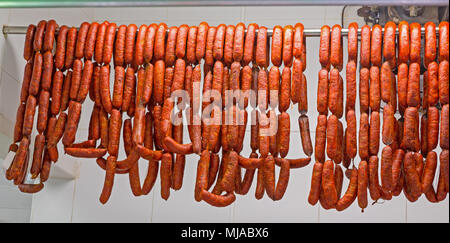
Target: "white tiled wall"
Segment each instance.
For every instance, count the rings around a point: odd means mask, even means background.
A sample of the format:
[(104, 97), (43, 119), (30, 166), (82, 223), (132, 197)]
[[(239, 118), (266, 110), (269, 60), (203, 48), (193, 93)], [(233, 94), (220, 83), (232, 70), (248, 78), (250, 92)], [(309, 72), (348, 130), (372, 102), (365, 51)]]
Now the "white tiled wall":
[[(44, 190), (34, 196), (32, 205), (26, 203), (28, 195), (12, 196), (18, 190), (10, 186), (6, 190), (1, 187), (9, 183), (0, 177), (0, 221), (26, 221), (29, 217), (32, 222), (232, 222), (449, 222), (449, 198), (439, 204), (430, 204), (423, 198), (413, 204), (407, 202), (403, 195), (390, 201), (370, 206), (362, 214), (356, 202), (344, 212), (326, 211), (316, 206), (310, 206), (307, 202), (312, 167), (312, 163), (306, 168), (291, 170), (289, 185), (283, 200), (274, 202), (265, 198), (259, 201), (254, 198), (256, 175), (248, 196), (238, 196), (236, 201), (232, 206), (225, 208), (214, 208), (203, 202), (194, 202), (193, 195), (196, 167), (198, 156), (187, 156), (183, 188), (179, 191), (172, 191), (168, 202), (160, 198), (160, 183), (158, 179), (153, 190), (148, 196), (134, 197), (129, 187), (128, 175), (116, 175), (112, 196), (106, 205), (101, 205), (98, 200), (103, 184), (104, 172), (91, 160), (82, 161), (79, 178), (72, 181), (50, 179), (45, 185)], [(113, 21), (119, 24), (147, 24), (155, 22), (166, 22), (169, 26), (183, 24), (196, 25), (205, 20), (211, 25), (246, 23), (255, 22), (270, 28), (276, 25), (284, 25), (302, 22), (306, 28), (319, 28), (325, 24), (332, 25), (341, 23), (342, 7), (330, 6), (326, 7), (183, 7), (159, 8), (32, 9), (0, 9), (0, 24), (21, 25), (36, 23), (41, 19), (55, 18), (58, 23), (77, 26), (84, 21)], [(11, 136), (24, 64), (22, 57), (23, 35), (12, 35), (5, 37), (0, 35), (0, 139), (0, 156), (5, 154)], [(318, 61), (318, 38), (307, 38), (308, 51), (306, 76), (308, 80), (308, 94), (311, 135), (313, 139), (316, 123), (316, 106), (317, 74), (320, 68)], [(297, 122), (297, 106), (291, 107), (291, 140), (289, 157), (303, 157)], [(346, 13), (352, 21), (362, 21), (354, 15), (357, 7), (348, 7)], [(140, 161), (141, 183), (146, 175), (147, 166), (145, 161)], [(89, 115), (82, 115), (80, 129), (87, 129)], [(87, 100), (83, 108), (83, 114), (89, 114), (92, 105)], [(247, 145), (242, 154), (247, 156), (250, 152)], [(11, 201), (22, 201), (11, 208)], [(249, 132), (246, 133), (245, 144), (249, 143)], [(344, 180), (344, 193), (349, 180)], [(15, 208), (24, 206), (28, 211)], [(340, 74), (345, 78), (345, 70)], [(184, 138), (188, 140), (187, 131)]]

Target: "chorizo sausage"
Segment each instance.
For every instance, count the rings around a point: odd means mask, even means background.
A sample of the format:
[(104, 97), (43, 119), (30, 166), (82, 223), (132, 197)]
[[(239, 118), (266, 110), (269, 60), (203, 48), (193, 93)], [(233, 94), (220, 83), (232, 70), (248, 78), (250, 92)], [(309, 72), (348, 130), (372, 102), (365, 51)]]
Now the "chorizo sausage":
[(225, 37), (227, 29), (227, 26), (224, 24), (220, 24), (217, 28), (215, 35), (213, 47), (213, 56), (215, 60), (217, 60), (221, 61), (224, 55), (224, 51)]
[(436, 25), (432, 21), (428, 22), (424, 25), (425, 29), (425, 36), (424, 57), (424, 64), (426, 67), (432, 62), (436, 60), (436, 48), (437, 44), (436, 39)]
[(68, 30), (67, 34), (65, 60), (65, 68), (71, 68), (73, 63), (75, 53), (75, 49), (77, 36), (77, 29), (74, 27), (73, 27)]
[(314, 206), (318, 202), (320, 194), (321, 188), (322, 173), (323, 167), (323, 163), (319, 162), (315, 162), (311, 179), (311, 185), (308, 200), (309, 203)]
[(289, 67), (292, 65), (293, 55), (293, 50), (294, 32), (294, 28), (290, 25), (288, 25), (283, 28), (283, 33), (282, 52), (282, 61), (283, 59), (284, 66)]
[[(75, 59), (73, 63), (73, 70), (72, 74), (70, 91), (69, 96), (71, 100), (76, 100), (79, 90), (81, 82), (82, 73), (83, 69), (83, 64), (81, 60), (79, 59)], [(109, 76), (109, 71), (108, 74)]]
[(196, 49), (197, 39), (198, 27), (196, 26), (190, 26), (189, 29), (187, 37), (186, 50), (186, 60), (187, 60), (189, 64), (195, 64), (197, 60), (196, 57)]
[(367, 198), (367, 189), (369, 182), (369, 177), (368, 173), (367, 162), (363, 160), (359, 164), (357, 180), (358, 181), (357, 190), (358, 204), (362, 211), (363, 212), (365, 208), (366, 208), (368, 203)]
[(342, 81), (340, 77), (338, 69), (334, 68), (330, 71), (329, 89), (328, 102), (328, 106), (333, 115), (337, 116), (338, 118), (342, 117), (343, 113), (343, 109), (342, 104), (342, 102), (338, 101), (344, 98), (340, 95), (343, 94), (343, 86)]
[(64, 74), (59, 70), (57, 70), (54, 75), (53, 78), (53, 83), (51, 93), (52, 100), (51, 103), (51, 114), (55, 116), (60, 112), (61, 105), (62, 101), (62, 94), (63, 88)]
[(114, 23), (110, 23), (106, 29), (102, 54), (102, 62), (106, 65), (110, 63), (113, 53), (114, 43), (116, 31), (116, 24)]
[(64, 146), (69, 146), (73, 144), (75, 140), (77, 128), (78, 128), (78, 124), (80, 119), (81, 111), (81, 104), (77, 102), (73, 101), (72, 100), (69, 104), (68, 116), (67, 117), (67, 123), (64, 132), (63, 141), (62, 139)]
[(136, 53), (135, 52), (135, 45), (136, 33), (138, 28), (135, 24), (131, 24), (127, 26), (125, 36), (124, 57), (124, 63), (127, 64), (131, 64), (133, 60), (133, 55), (138, 54)]
[(439, 88), (439, 99), (440, 103), (444, 105), (449, 103), (449, 64), (448, 60), (444, 60), (439, 63), (439, 72), (438, 76)]
[(330, 64), (335, 68), (341, 71), (343, 66), (342, 51), (342, 41), (341, 30), (341, 26), (336, 24), (332, 28), (332, 30), (330, 40)]
[(97, 32), (95, 47), (94, 52), (94, 60), (98, 63), (102, 63), (103, 53), (103, 49), (105, 38), (106, 29), (107, 29), (109, 22), (105, 21), (103, 23), (99, 25)]
[(439, 25), (439, 62), (445, 61), (443, 60), (449, 61), (449, 23), (446, 21), (442, 21)]
[(330, 69), (328, 67), (330, 63), (330, 36), (330, 27), (327, 25), (325, 25), (321, 27), (320, 41), (319, 56), (319, 61), (321, 64), (323, 69), (324, 68)]
[(43, 20), (41, 20), (37, 25), (36, 30), (34, 34), (33, 43), (33, 48), (35, 52), (41, 51), (43, 45), (44, 37), (45, 30), (47, 25), (47, 21)]
[(30, 84), (33, 70), (33, 64), (32, 62), (28, 62), (25, 66), (24, 71), (24, 76), (23, 76), (21, 89), (20, 96), (20, 102), (22, 103), (26, 102), (26, 101), (28, 97)]
[(422, 193), (426, 193), (431, 189), (433, 185), (432, 184), (434, 180), (436, 168), (437, 168), (437, 156), (436, 152), (432, 151), (429, 151), (426, 157), (426, 161), (424, 169), (424, 172), (421, 179), (422, 183)]
[(267, 28), (263, 26), (260, 26), (258, 30), (257, 37), (255, 59), (256, 64), (261, 67), (267, 67), (269, 64), (268, 43)]
[(135, 43), (134, 54), (132, 54), (132, 63), (135, 64), (139, 66), (144, 64), (144, 47), (147, 29), (147, 25), (144, 24), (140, 26), (137, 34)]
[(84, 54), (84, 50), (85, 46), (86, 38), (87, 37), (90, 25), (88, 22), (83, 22), (80, 26), (79, 30), (78, 31), (75, 49), (75, 57), (76, 59), (80, 59), (83, 58)]
[(411, 107), (415, 107), (419, 108), (421, 103), (420, 92), (420, 65), (417, 63), (411, 63), (409, 67), (409, 71), (407, 89), (407, 105)]
[(373, 111), (370, 116), (370, 121), (369, 140), (369, 149), (370, 155), (377, 155), (378, 153), (379, 147), (380, 127), (380, 117), (379, 112)]
[(33, 67), (30, 81), (28, 93), (31, 95), (35, 96), (37, 95), (39, 91), (42, 73), (43, 65), (43, 55), (38, 52), (36, 52), (34, 58), (33, 63)]
[(440, 131), (440, 136), (439, 134), (440, 139), (439, 143), (441, 148), (444, 149), (449, 149), (449, 105), (447, 104), (443, 106), (441, 112)]
[(394, 64), (396, 63), (391, 61), (396, 59), (396, 27), (397, 27), (395, 23), (391, 21), (390, 21), (385, 24), (384, 28), (383, 45), (383, 53), (384, 59), (390, 63), (390, 64)]
[(393, 143), (395, 139), (395, 121), (396, 121), (394, 116), (395, 112), (392, 105), (387, 103), (383, 109), (383, 119), (382, 136), (382, 140), (384, 144), (389, 145)]
[(124, 55), (126, 43), (125, 42), (127, 30), (127, 26), (125, 25), (120, 25), (118, 28), (116, 35), (115, 45), (114, 50), (114, 65), (116, 66), (120, 66), (124, 65)]
[(326, 115), (319, 115), (318, 118), (316, 130), (315, 143), (315, 150), (314, 148), (315, 157), (316, 161), (323, 163), (325, 160), (325, 152), (326, 142), (327, 134), (326, 136), (327, 126), (327, 119)]
[(37, 129), (40, 134), (41, 134), (46, 130), (49, 111), (50, 94), (49, 92), (44, 90), (40, 92), (39, 99), (38, 115), (37, 124)]
[[(206, 40), (204, 54), (205, 65), (210, 66), (212, 66), (214, 63), (214, 55), (213, 50), (215, 42), (215, 38), (217, 30), (216, 27), (210, 27), (207, 29), (207, 33)], [(199, 60), (199, 52), (196, 53), (197, 57), (197, 59), (200, 63), (201, 57)], [(205, 74), (207, 73), (206, 71)]]
[(91, 60), (94, 54), (94, 50), (96, 43), (97, 32), (99, 27), (99, 24), (96, 22), (92, 22), (94, 23), (90, 24), (86, 39), (85, 43), (84, 52), (84, 56), (86, 60)]
[(418, 198), (422, 193), (421, 183), (420, 182), (420, 178), (417, 172), (415, 164), (415, 159), (414, 152), (407, 152), (405, 155), (404, 162), (405, 182), (408, 188), (407, 193), (414, 198)]
[(398, 37), (398, 62), (399, 64), (404, 63), (408, 63), (408, 62), (410, 58), (410, 28), (408, 22), (404, 21), (401, 21), (398, 25), (399, 34)]
[(420, 63), (421, 39), (421, 25), (417, 23), (411, 23), (410, 26), (410, 62), (413, 63)]
[(427, 141), (422, 141), (422, 143), (426, 142), (427, 144), (427, 151), (431, 151), (435, 149), (438, 143), (439, 129), (439, 110), (435, 107), (429, 107), (427, 113), (427, 119), (428, 117), (427, 126)]
[(93, 70), (93, 64), (91, 60), (86, 60), (84, 64), (84, 66), (81, 78), (80, 85), (78, 93), (76, 97), (76, 101), (83, 103), (87, 95), (88, 95), (89, 89), (91, 85), (90, 84), (92, 80)]
[[(426, 73), (427, 75), (426, 76), (424, 72), (424, 80), (423, 84), (425, 90), (425, 86), (426, 86), (426, 90), (427, 92), (424, 91), (423, 103), (427, 102), (428, 107), (429, 106), (433, 106), (437, 104), (439, 97), (439, 90), (438, 73), (439, 65), (434, 61), (428, 64), (428, 68)], [(426, 108), (425, 104), (424, 106), (423, 104), (424, 108)]]
[(14, 143), (20, 142), (23, 136), (22, 131), (24, 120), (24, 116), (26, 108), (26, 104), (25, 103), (21, 103), (18, 108), (16, 114), (16, 120), (14, 130), (14, 140), (13, 138)]
[(333, 206), (337, 203), (338, 199), (338, 198), (335, 181), (334, 176), (334, 165), (333, 161), (329, 160), (327, 160), (324, 164), (323, 166), (321, 183), (324, 195), (324, 199), (326, 200), (327, 204)]
[[(290, 133), (290, 118), (288, 113), (284, 112), (283, 112), (279, 115), (278, 120), (278, 126), (277, 143), (276, 143), (278, 147), (277, 150), (280, 155), (280, 157), (285, 158), (288, 153), (289, 149)], [(300, 119), (299, 122), (300, 124)]]
[(326, 149), (328, 157), (334, 160), (338, 157), (337, 153), (341, 153), (338, 149), (339, 145), (338, 144), (338, 132), (339, 122), (338, 118), (334, 115), (331, 115), (328, 119), (326, 132), (327, 140), (326, 138), (327, 144)]
[(309, 157), (313, 152), (313, 150), (310, 136), (309, 123), (309, 118), (305, 115), (304, 114), (300, 116), (298, 120), (299, 124), (300, 131), (302, 144), (303, 150), (305, 154)]
[(125, 69), (121, 66), (116, 66), (115, 69), (115, 73), (114, 84), (112, 100), (112, 105), (114, 108), (119, 109), (122, 107), (124, 87), (125, 71)]
[(33, 179), (37, 177), (41, 169), (42, 165), (43, 151), (44, 151), (45, 143), (45, 136), (41, 134), (37, 134), (35, 138), (34, 148), (33, 155), (32, 165), (30, 170), (31, 176)]
[(283, 40), (283, 30), (281, 26), (278, 25), (273, 28), (272, 40), (271, 51), (271, 61), (274, 66), (280, 66), (282, 62), (282, 58)]
[(110, 85), (109, 76), (110, 72), (109, 69), (109, 65), (107, 66), (102, 66), (100, 72), (100, 92), (102, 105), (106, 112), (111, 113), (112, 109), (112, 105), (110, 93)]
[(226, 28), (224, 41), (223, 60), (225, 65), (228, 66), (233, 62), (233, 49), (235, 30), (235, 26), (232, 25), (228, 25)]
[(380, 107), (380, 92), (381, 94), (380, 87), (380, 71), (378, 67), (373, 65), (370, 69), (370, 81), (369, 96), (370, 102), (369, 100), (369, 105), (372, 111), (378, 111)]
[(329, 83), (328, 76), (328, 71), (326, 68), (322, 68), (319, 72), (318, 80), (317, 103), (317, 109), (320, 115), (327, 115), (328, 111), (328, 81)]
[(361, 113), (367, 113), (369, 112), (370, 100), (370, 83), (369, 85), (370, 73), (371, 73), (368, 68), (361, 68), (360, 72), (359, 93), (360, 105), (360, 109)]
[(405, 112), (404, 117), (404, 122), (403, 137), (401, 145), (402, 148), (414, 151), (416, 151), (420, 150), (419, 131), (419, 117), (417, 108), (413, 107), (408, 107)]
[(236, 26), (234, 35), (233, 48), (233, 60), (238, 62), (242, 61), (242, 60), (244, 53), (244, 48), (245, 28), (245, 24), (243, 23), (238, 23)]
[(346, 111), (355, 109), (355, 105), (357, 92), (356, 87), (356, 65), (355, 61), (349, 61), (346, 66)]
[(32, 24), (30, 24), (27, 29), (25, 37), (24, 46), (23, 56), (26, 61), (29, 61), (33, 56), (34, 50), (33, 52), (33, 47), (34, 37), (36, 30), (36, 26)]
[(353, 158), (356, 156), (357, 150), (357, 140), (356, 135), (357, 137), (357, 132), (356, 125), (357, 127), (356, 120), (356, 116), (354, 110), (349, 110), (346, 115), (347, 127), (345, 139), (345, 145), (346, 153), (349, 158)]
[(170, 193), (171, 182), (172, 172), (172, 155), (169, 153), (164, 153), (161, 160), (161, 197), (165, 200), (169, 199)]
[(48, 128), (49, 134), (47, 140), (47, 147), (50, 148), (55, 147), (59, 141), (62, 137), (65, 130), (66, 123), (67, 119), (67, 114), (65, 113), (61, 113), (58, 118), (56, 122), (55, 126), (53, 129), (50, 127)]
[(64, 25), (59, 28), (59, 32), (57, 36), (56, 45), (55, 57), (54, 59), (55, 61), (54, 66), (58, 69), (62, 70), (64, 68), (66, 51), (66, 45), (67, 37), (69, 29), (66, 25)]
[(35, 97), (31, 95), (29, 95), (27, 100), (25, 110), (23, 121), (22, 134), (26, 136), (30, 136), (31, 135), (33, 126), (35, 113), (37, 104), (37, 101)]
[(154, 58), (156, 61), (165, 59), (164, 58), (165, 52), (166, 34), (166, 32), (168, 28), (166, 24), (164, 23), (160, 23), (157, 28), (155, 38), (154, 45), (155, 45), (153, 54)]
[(106, 161), (106, 171), (104, 185), (101, 194), (100, 199), (99, 199), (102, 204), (105, 204), (108, 200), (111, 194), (113, 185), (114, 183), (114, 178), (116, 167), (116, 157), (112, 156), (108, 156), (107, 160)]
[(369, 139), (370, 131), (369, 133), (370, 128), (369, 121), (369, 117), (367, 113), (362, 113), (360, 117), (360, 124), (359, 129), (360, 127), (359, 134), (359, 155), (362, 160), (366, 160), (369, 159)]
[(254, 23), (250, 23), (247, 28), (247, 32), (245, 36), (244, 47), (243, 60), (243, 65), (247, 65), (254, 59), (254, 55), (256, 34), (256, 30), (258, 29), (258, 25)]
[(382, 58), (381, 53), (382, 55), (382, 27), (377, 24), (372, 27), (371, 36), (371, 37), (370, 60), (373, 66), (374, 65), (379, 67), (381, 66)]
[(303, 65), (300, 59), (295, 59), (293, 63), (292, 71), (291, 90), (291, 99), (293, 103), (294, 104), (298, 103), (300, 99), (301, 91), (301, 85), (303, 76), (302, 73), (302, 65)]
[(361, 29), (361, 38), (360, 57), (360, 61), (361, 67), (368, 68), (370, 67), (370, 62), (371, 54), (370, 56), (371, 48), (371, 30), (369, 26), (368, 25), (364, 25)]

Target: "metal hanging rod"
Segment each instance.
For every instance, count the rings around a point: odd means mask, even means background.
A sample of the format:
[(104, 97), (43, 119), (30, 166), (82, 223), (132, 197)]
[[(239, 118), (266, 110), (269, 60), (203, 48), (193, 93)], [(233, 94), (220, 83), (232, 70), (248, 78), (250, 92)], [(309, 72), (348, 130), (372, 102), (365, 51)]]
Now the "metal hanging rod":
[(378, 5), (382, 6), (405, 5), (438, 6), (444, 6), (448, 5), (448, 0), (369, 0), (132, 0), (128, 1), (122, 0), (97, 1), (93, 0), (68, 0), (64, 1), (48, 0), (42, 0), (38, 1), (34, 0), (17, 0), (15, 1), (0, 1), (0, 8), (48, 8), (71, 7), (156, 7), (172, 7), (187, 6), (191, 7), (208, 6), (307, 6), (305, 5), (314, 6), (347, 5)]
[[(4, 35), (13, 34), (26, 34), (27, 28), (29, 27), (25, 26), (13, 26), (3, 25), (3, 29), (2, 30)], [(321, 32), (321, 29), (304, 29), (304, 35), (308, 37), (319, 37)], [(348, 29), (343, 29), (341, 30), (342, 36), (347, 36), (348, 34)], [(272, 29), (268, 29), (268, 36), (271, 37), (272, 35)], [(424, 34), (425, 30), (424, 26), (421, 29), (421, 33)], [(439, 27), (436, 27), (436, 33), (440, 32), (439, 31)], [(362, 29), (358, 29), (358, 34), (360, 34)], [(398, 28), (395, 33), (398, 34)], [(384, 27), (382, 30), (383, 34), (384, 32)], [(55, 31), (58, 32), (59, 28)]]

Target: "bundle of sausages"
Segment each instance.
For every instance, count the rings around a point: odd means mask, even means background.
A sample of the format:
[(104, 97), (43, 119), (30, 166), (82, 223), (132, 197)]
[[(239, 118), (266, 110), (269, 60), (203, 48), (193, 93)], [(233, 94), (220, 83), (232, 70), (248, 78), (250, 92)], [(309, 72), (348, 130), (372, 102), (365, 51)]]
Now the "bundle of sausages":
[[(305, 167), (311, 158), (286, 159), (289, 150), (290, 118), (286, 112), (292, 101), (299, 104), (299, 122), (304, 151), (309, 157), (312, 153), (307, 112), (306, 77), (302, 74), (306, 67), (306, 50), (303, 25), (274, 27), (276, 34), (272, 44), (272, 61), (274, 65), (268, 72), (270, 47), (267, 29), (254, 24), (222, 25), (211, 27), (204, 21), (198, 26), (167, 27), (165, 23), (137, 26), (133, 24), (118, 26), (114, 23), (82, 23), (79, 28), (63, 26), (59, 27), (54, 20), (41, 20), (37, 26), (30, 25), (25, 40), (24, 57), (27, 61), (15, 127), (13, 144), (9, 148), (16, 154), (6, 174), (23, 192), (34, 193), (41, 190), (50, 173), (51, 164), (58, 161), (58, 145), (61, 139), (66, 155), (82, 158), (95, 158), (97, 163), (106, 172), (100, 203), (106, 203), (111, 195), (115, 174), (128, 174), (132, 193), (136, 196), (148, 194), (153, 187), (160, 169), (161, 197), (167, 201), (171, 189), (178, 190), (182, 187), (186, 155), (199, 154), (194, 198), (217, 207), (227, 206), (236, 200), (235, 194), (247, 195), (257, 169), (257, 186), (255, 197), (261, 200), (265, 191), (272, 200), (280, 200), (286, 191), (290, 169)], [(75, 143), (83, 104), (88, 94), (93, 103), (87, 140)], [(28, 172), (29, 149), (36, 106), (38, 113), (33, 159), (30, 171), (32, 180), (39, 177), (38, 184), (26, 184), (25, 178)], [(241, 156), (248, 118), (246, 108), (251, 101), (251, 153), (249, 157)], [(140, 181), (138, 162), (141, 157), (148, 161), (148, 171), (142, 186)], [(188, 120), (190, 143), (183, 143), (183, 118)], [(126, 157), (119, 161), (121, 132)], [(275, 186), (275, 165), (282, 167), (279, 179)], [(114, 70), (113, 90), (110, 89), (111, 63)], [(281, 76), (278, 68), (283, 62), (285, 66)], [(187, 94), (189, 101), (187, 106), (183, 91)], [(281, 114), (277, 116), (274, 110), (277, 106)], [(243, 167), (246, 171), (243, 179), (241, 175)], [(291, 65), (293, 79), (291, 87)], [(123, 119), (123, 112), (129, 117)]]
[[(443, 201), (448, 193), (448, 143), (448, 91), (449, 80), (448, 73), (448, 22), (442, 22), (439, 26), (439, 45), (436, 36), (436, 25), (430, 22), (425, 25), (425, 41), (423, 66), (427, 69), (423, 75), (423, 98), (420, 94), (421, 56), (421, 24), (402, 21), (398, 26), (398, 45), (396, 41), (396, 23), (388, 22), (384, 28), (384, 36), (380, 25), (375, 25), (371, 28), (365, 24), (361, 29), (359, 98), (360, 102), (359, 153), (360, 163), (356, 167), (352, 162), (357, 150), (356, 139), (356, 119), (354, 110), (356, 95), (356, 67), (358, 52), (358, 27), (356, 23), (350, 23), (348, 27), (348, 62), (346, 68), (346, 103), (345, 110), (347, 125), (342, 140), (342, 126), (336, 118), (342, 116), (343, 88), (338, 73), (342, 56), (338, 48), (332, 49), (339, 44), (340, 26), (333, 26), (331, 34), (328, 26), (322, 27), (320, 43), (319, 58), (323, 68), (319, 73), (317, 108), (319, 115), (316, 133), (315, 154), (316, 162), (313, 169), (310, 194), (308, 200), (314, 206), (319, 200), (323, 208), (341, 211), (349, 207), (358, 197), (358, 205), (363, 210), (368, 206), (367, 189), (371, 197), (376, 203), (378, 199), (389, 200), (403, 192), (409, 201), (415, 202), (423, 193), (431, 203)], [(385, 146), (382, 148), (380, 172), (381, 186), (379, 182), (378, 160), (380, 129), (380, 118), (379, 111), (383, 102), (382, 141)], [(437, 191), (432, 187), (437, 165), (437, 154), (433, 150), (437, 147), (438, 137), (442, 151), (439, 157), (440, 164), (439, 179)], [(350, 180), (348, 188), (344, 196), (340, 198), (343, 176), (339, 164), (342, 160), (347, 170), (345, 174)], [(421, 107), (424, 113), (419, 123), (419, 111)], [(397, 104), (401, 118), (396, 120)], [(327, 120), (328, 107), (333, 114)], [(325, 162), (325, 148), (330, 159)], [(333, 69), (328, 73), (330, 64), (338, 69)]]

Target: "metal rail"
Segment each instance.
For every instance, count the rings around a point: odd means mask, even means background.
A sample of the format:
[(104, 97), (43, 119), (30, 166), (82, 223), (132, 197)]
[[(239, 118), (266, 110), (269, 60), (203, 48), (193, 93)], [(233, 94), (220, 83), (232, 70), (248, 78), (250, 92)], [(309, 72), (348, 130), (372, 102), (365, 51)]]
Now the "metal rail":
[[(27, 28), (29, 27), (25, 26), (13, 26), (3, 25), (2, 31), (4, 35), (13, 34), (26, 34)], [(321, 32), (321, 29), (304, 29), (304, 35), (308, 37), (319, 37)], [(347, 36), (348, 34), (348, 29), (343, 28), (341, 31), (342, 36)], [(268, 37), (272, 36), (272, 29), (268, 29)], [(421, 30), (422, 34), (424, 34), (426, 28), (422, 27)], [(436, 27), (436, 33), (440, 32), (439, 31), (439, 27)], [(361, 29), (358, 29), (358, 36), (361, 32)], [(398, 28), (395, 33), (398, 34)], [(384, 32), (384, 27), (382, 30), (383, 34)], [(58, 32), (58, 29), (55, 31)]]
[(20, 0), (0, 1), (0, 8), (43, 8), (78, 7), (76, 8), (85, 7), (162, 7), (187, 6), (191, 7), (208, 6), (303, 6), (307, 5), (312, 6), (349, 5), (376, 5), (391, 6), (410, 5), (433, 6), (449, 6), (448, 0), (363, 0), (132, 0), (128, 1), (122, 0), (97, 1), (91, 0), (68, 0), (64, 1), (48, 0)]

